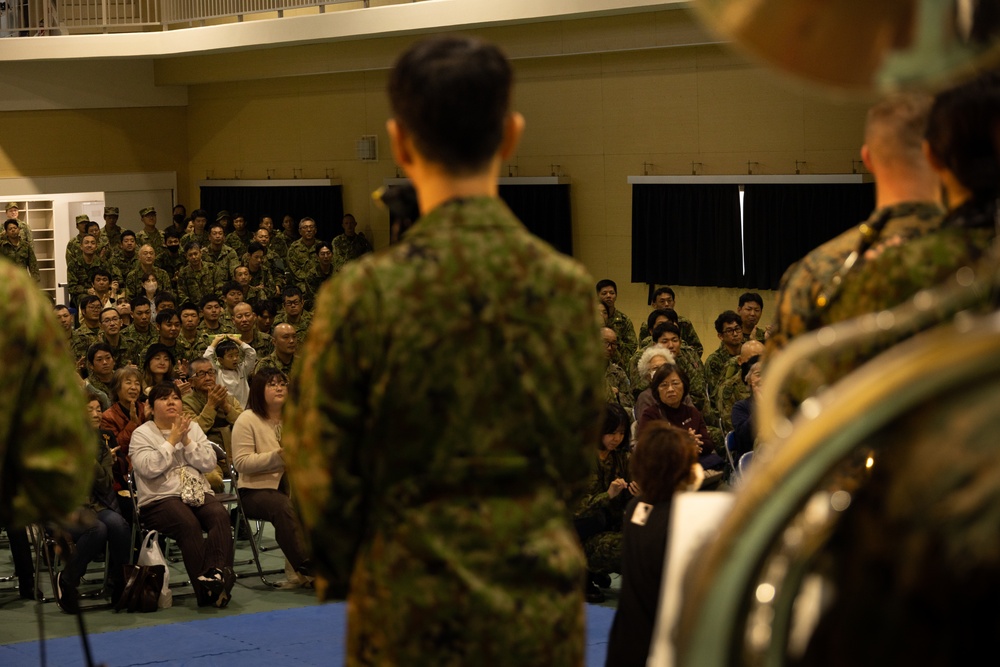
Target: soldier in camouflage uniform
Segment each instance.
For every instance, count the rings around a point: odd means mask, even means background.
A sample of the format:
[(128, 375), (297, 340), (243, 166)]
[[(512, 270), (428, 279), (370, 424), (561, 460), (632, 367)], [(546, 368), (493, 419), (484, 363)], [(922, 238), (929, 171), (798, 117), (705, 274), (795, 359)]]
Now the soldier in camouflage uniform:
[(191, 302), (183, 302), (177, 309), (180, 319), (180, 332), (177, 338), (177, 354), (182, 358), (189, 360), (203, 356), (207, 345), (203, 345), (204, 338), (200, 329), (201, 312), (197, 305)]
[(940, 180), (923, 154), (921, 147), (931, 101), (925, 94), (905, 93), (890, 96), (870, 109), (867, 116), (862, 158), (867, 168), (875, 177), (876, 207), (869, 218), (857, 227), (843, 233), (813, 250), (787, 270), (781, 280), (774, 330), (768, 340), (769, 352), (780, 349), (797, 336), (832, 322), (825, 309), (848, 259), (853, 266), (875, 244), (899, 245), (939, 228), (944, 214), (939, 203)]
[(163, 269), (155, 266), (156, 250), (150, 244), (145, 244), (139, 248), (138, 254), (139, 258), (138, 266), (129, 273), (125, 280), (126, 293), (131, 297), (138, 296), (145, 296), (145, 291), (143, 286), (146, 276), (151, 275), (155, 277), (159, 290), (169, 289), (171, 278)]
[(617, 364), (613, 360), (617, 346), (617, 336), (611, 327), (602, 327), (601, 333), (604, 344), (606, 357), (605, 382), (608, 402), (617, 404), (629, 411), (634, 405), (634, 401), (630, 381), (626, 372)]
[(289, 246), (287, 257), (287, 266), (294, 278), (295, 284), (304, 283), (307, 275), (317, 265), (318, 261), (316, 254), (316, 224), (313, 219), (308, 217), (301, 220), (299, 226), (300, 238)]
[(119, 208), (108, 206), (104, 208), (103, 216), (105, 223), (103, 233), (110, 251), (112, 253), (121, 247), (121, 242), (123, 230), (118, 226), (119, 214)]
[(136, 250), (136, 234), (130, 230), (123, 230), (121, 234), (120, 245), (113, 251), (109, 260), (109, 265), (113, 274), (119, 276), (124, 287), (125, 278), (138, 266), (138, 254)]
[(260, 298), (275, 298), (280, 294), (279, 289), (281, 282), (275, 276), (266, 262), (266, 254), (268, 250), (259, 242), (255, 241), (250, 244), (244, 262), (250, 272), (250, 290), (249, 299)]
[(69, 240), (65, 252), (65, 258), (67, 265), (79, 259), (82, 254), (82, 238), (87, 235), (90, 223), (89, 216), (84, 214), (76, 216), (75, 221), (78, 231), (78, 235)]
[(193, 230), (183, 235), (181, 239), (181, 246), (185, 247), (192, 241), (196, 241), (203, 247), (207, 246), (209, 241), (207, 228), (208, 220), (208, 212), (202, 209), (197, 209), (192, 214)]
[(758, 293), (748, 292), (740, 295), (737, 312), (741, 319), (743, 342), (754, 340), (765, 342), (767, 337), (766, 330), (757, 326), (763, 312), (763, 299)]
[(36, 282), (39, 280), (39, 271), (36, 257), (32, 246), (22, 240), (18, 221), (7, 219), (5, 223), (5, 234), (0, 240), (0, 253), (7, 257), (13, 263), (22, 267), (29, 272)]
[(238, 258), (242, 258), (247, 251), (249, 244), (253, 241), (253, 237), (246, 224), (245, 218), (242, 214), (236, 213), (232, 219), (233, 229), (225, 238), (225, 244), (234, 250)]
[(74, 330), (71, 340), (71, 346), (74, 352), (74, 358), (78, 360), (85, 357), (88, 347), (97, 341), (101, 332), (100, 325), (100, 316), (102, 308), (99, 298), (93, 295), (85, 294), (77, 305), (81, 324)]
[(740, 347), (744, 341), (742, 322), (741, 317), (735, 312), (730, 310), (722, 312), (716, 319), (714, 325), (721, 344), (705, 361), (705, 378), (709, 395), (713, 394), (721, 381), (728, 361), (739, 354)]
[(199, 243), (195, 241), (189, 241), (184, 250), (188, 263), (179, 270), (177, 284), (177, 295), (181, 303), (188, 302), (199, 304), (204, 297), (210, 295), (215, 295), (219, 282), (219, 273), (216, 266), (205, 259), (203, 251)]
[(221, 283), (232, 280), (234, 270), (240, 264), (237, 252), (225, 244), (225, 231), (221, 222), (215, 222), (210, 225), (208, 229), (209, 244), (203, 248), (206, 260), (216, 266), (218, 273), (218, 282)]
[(265, 357), (259, 358), (254, 371), (268, 367), (277, 368), (291, 378), (296, 352), (298, 348), (298, 340), (295, 329), (292, 325), (283, 323), (274, 325), (272, 338), (273, 352)]
[(715, 407), (715, 412), (720, 418), (723, 432), (727, 433), (733, 429), (732, 418), (732, 408), (738, 401), (750, 398), (750, 389), (744, 381), (742, 375), (742, 365), (764, 353), (764, 344), (756, 340), (743, 343), (739, 356), (730, 359), (723, 374), (722, 379), (714, 394), (711, 398)]
[(316, 245), (317, 264), (307, 274), (304, 282), (298, 286), (302, 292), (306, 302), (306, 309), (312, 311), (316, 297), (322, 284), (330, 279), (335, 273), (333, 262), (333, 252), (330, 244), (320, 241)]
[(615, 282), (609, 279), (603, 279), (597, 283), (596, 290), (600, 301), (604, 304), (607, 311), (606, 325), (614, 330), (618, 338), (618, 347), (615, 362), (624, 367), (639, 348), (634, 326), (628, 316), (616, 309), (615, 304), (617, 297), (617, 287)]
[(274, 346), (271, 336), (259, 331), (256, 326), (256, 317), (250, 304), (246, 302), (242, 302), (235, 305), (233, 309), (233, 324), (240, 336), (241, 341), (253, 347), (259, 359), (272, 354), (274, 350)]
[(132, 362), (132, 352), (133, 342), (121, 334), (121, 318), (116, 308), (105, 308), (100, 314), (100, 325), (101, 333), (97, 338), (97, 342), (102, 342), (108, 345), (114, 360), (114, 368), (120, 368)]
[[(677, 313), (677, 324), (680, 330), (682, 342), (695, 350), (700, 359), (703, 354), (704, 348), (696, 331), (691, 321)], [(675, 293), (670, 287), (662, 286), (654, 291), (652, 304), (655, 310), (668, 309), (675, 311)], [(640, 341), (650, 335), (651, 329), (645, 321), (641, 326), (639, 336)], [(641, 342), (639, 348), (643, 347)]]
[(93, 271), (98, 268), (104, 269), (110, 276), (112, 272), (109, 265), (97, 255), (97, 239), (92, 235), (86, 234), (81, 242), (82, 254), (67, 265), (67, 276), (68, 290), (75, 303), (79, 303), (80, 299), (92, 288), (93, 278)]
[(140, 218), (144, 228), (136, 234), (136, 241), (140, 248), (144, 245), (150, 245), (157, 254), (163, 252), (164, 244), (164, 239), (161, 231), (156, 228), (157, 220), (157, 215), (154, 207), (150, 206), (140, 210)]
[[(348, 264), (320, 293), (316, 309), (323, 321), (312, 328), (297, 363), (286, 420), (286, 460), (317, 568), (329, 585), (325, 595), (341, 595), (349, 589), (347, 665), (581, 665), (584, 635), (582, 584), (585, 562), (569, 519), (576, 492), (589, 475), (603, 394), (600, 346), (594, 315), (593, 283), (582, 267), (528, 233), (495, 194), (500, 164), (513, 153), (524, 122), (519, 114), (507, 113), (510, 67), (496, 49), (469, 38), (439, 37), (416, 44), (397, 64), (388, 83), (396, 117), (388, 125), (394, 154), (420, 194), (422, 217), (398, 245)], [(453, 79), (480, 90), (460, 95), (451, 88)], [(415, 126), (434, 132), (434, 138), (415, 135)], [(455, 182), (482, 184), (458, 192)], [(441, 68), (464, 70), (454, 78)], [(414, 126), (415, 117), (431, 123)]]
[(156, 327), (152, 325), (152, 305), (146, 296), (136, 296), (131, 298), (130, 303), (132, 314), (132, 323), (121, 331), (122, 337), (130, 342), (128, 355), (131, 363), (138, 365), (142, 362), (138, 357), (148, 346), (158, 340), (159, 334)]
[[(260, 229), (267, 229), (268, 233), (268, 242), (266, 245), (271, 262), (279, 261), (284, 265), (286, 259), (289, 246), (292, 241), (281, 232), (277, 232), (271, 227), (266, 227), (262, 219), (261, 226), (255, 236), (255, 240), (260, 241)], [(270, 220), (270, 218), (265, 219)]]
[(170, 284), (163, 288), (178, 291), (178, 273), (187, 263), (186, 255), (180, 249), (180, 235), (175, 229), (168, 229), (163, 233), (164, 243), (163, 251), (158, 253), (154, 265), (164, 270), (170, 278)]
[(7, 203), (6, 212), (7, 219), (17, 220), (21, 231), (22, 241), (26, 242), (29, 246), (33, 244), (33, 237), (29, 226), (23, 221), (19, 220), (19, 208), (17, 204), (13, 202)]
[(312, 321), (312, 314), (304, 310), (304, 300), (300, 290), (294, 287), (286, 287), (282, 292), (283, 304), (283, 311), (273, 319), (275, 325), (283, 323), (291, 324), (295, 329), (300, 346), (305, 340), (306, 333)]
[(30, 556), (24, 530), (29, 524), (55, 522), (66, 517), (87, 500), (92, 484), (93, 437), (85, 416), (84, 403), (64, 333), (52, 313), (52, 305), (25, 271), (0, 258), (0, 349), (4, 350), (3, 379), (5, 409), (0, 414), (0, 433), (4, 434), (0, 448), (0, 477), (3, 481), (0, 496), (0, 526), (5, 526), (13, 548), (21, 548), (17, 555), (22, 597), (33, 597), (34, 586)]
[(225, 322), (222, 318), (223, 307), (220, 298), (213, 294), (207, 294), (198, 302), (201, 312), (201, 322), (199, 326), (199, 332), (202, 340), (198, 343), (204, 349), (208, 347), (216, 335), (228, 333), (237, 333), (232, 325)]
[(333, 271), (338, 273), (347, 262), (358, 258), (367, 253), (372, 252), (372, 248), (364, 234), (356, 232), (357, 222), (352, 214), (346, 214), (343, 218), (342, 225), (344, 233), (334, 238), (332, 246), (333, 254)]

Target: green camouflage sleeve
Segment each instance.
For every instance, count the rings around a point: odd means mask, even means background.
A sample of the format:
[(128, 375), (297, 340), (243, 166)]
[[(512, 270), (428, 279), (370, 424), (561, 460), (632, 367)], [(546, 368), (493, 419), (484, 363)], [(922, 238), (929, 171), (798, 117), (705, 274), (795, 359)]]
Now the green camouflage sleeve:
[(0, 316), (5, 324), (0, 330), (0, 349), (4, 355), (2, 391), (6, 408), (0, 414), (0, 428), (3, 434), (2, 481), (0, 485), (0, 522), (18, 526), (65, 516), (86, 501), (92, 482), (93, 434), (87, 423), (82, 392), (77, 383), (65, 336), (52, 314), (51, 305), (25, 272), (4, 261), (0, 269), (0, 288), (5, 296), (0, 301)]

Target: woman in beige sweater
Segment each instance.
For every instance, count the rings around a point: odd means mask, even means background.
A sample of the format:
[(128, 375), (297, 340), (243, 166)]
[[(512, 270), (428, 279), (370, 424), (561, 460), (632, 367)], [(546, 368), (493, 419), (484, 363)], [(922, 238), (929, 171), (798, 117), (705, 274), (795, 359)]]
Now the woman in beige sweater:
[(277, 368), (261, 368), (253, 377), (250, 387), (248, 409), (241, 413), (232, 427), (232, 446), (234, 465), (238, 473), (238, 490), (247, 518), (271, 522), (274, 526), (277, 542), (293, 568), (301, 575), (312, 577), (312, 571), (303, 546), (302, 531), (289, 497), (281, 441), (281, 413), (287, 394), (287, 377)]

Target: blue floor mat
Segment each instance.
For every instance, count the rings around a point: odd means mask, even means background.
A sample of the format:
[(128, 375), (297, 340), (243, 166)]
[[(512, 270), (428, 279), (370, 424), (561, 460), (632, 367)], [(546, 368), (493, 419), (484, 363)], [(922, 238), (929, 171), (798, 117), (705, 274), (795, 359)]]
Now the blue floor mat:
[[(344, 602), (285, 610), (233, 616), (90, 635), (91, 651), (96, 664), (104, 663), (110, 667), (121, 667), (133, 665), (226, 667), (230, 665), (241, 667), (341, 667), (344, 661), (346, 614)], [(600, 667), (604, 664), (608, 638), (615, 611), (610, 608), (587, 605), (587, 667)], [(45, 646), (47, 664), (61, 667), (86, 664), (79, 636), (46, 641)], [(0, 665), (7, 667), (27, 667), (40, 664), (39, 642), (22, 642), (0, 646)]]

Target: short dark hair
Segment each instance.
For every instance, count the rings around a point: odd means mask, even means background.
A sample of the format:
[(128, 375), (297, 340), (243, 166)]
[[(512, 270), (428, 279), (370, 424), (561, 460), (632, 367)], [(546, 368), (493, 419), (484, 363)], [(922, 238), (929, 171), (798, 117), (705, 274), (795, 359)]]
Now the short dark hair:
[(103, 314), (107, 312), (113, 312), (116, 316), (120, 315), (115, 307), (105, 307), (101, 312), (99, 316), (99, 321), (103, 320)]
[(12, 224), (16, 226), (19, 226), (19, 221), (16, 219), (9, 219), (4, 222), (4, 228), (5, 230)]
[(70, 312), (72, 315), (72, 310), (67, 306), (64, 304), (55, 304), (53, 309), (56, 313), (57, 312), (61, 310), (66, 310)]
[(678, 375), (683, 385), (683, 393), (682, 400), (688, 396), (689, 392), (689, 379), (686, 373), (676, 364), (663, 364), (654, 374), (651, 380), (650, 385), (654, 397), (658, 404), (662, 404), (658, 392), (658, 387), (666, 378), (675, 373)]
[(654, 344), (664, 333), (671, 332), (675, 334), (681, 339), (681, 335), (679, 327), (675, 324), (671, 322), (664, 322), (655, 326), (651, 334)]
[(746, 292), (739, 297), (738, 306), (741, 307), (748, 302), (756, 302), (763, 311), (764, 305), (762, 297), (757, 292)]
[(249, 396), (247, 407), (260, 417), (265, 420), (269, 418), (268, 410), (265, 398), (265, 388), (276, 377), (280, 378), (288, 383), (288, 377), (280, 369), (273, 367), (263, 367), (254, 373), (249, 388)]
[(616, 284), (613, 280), (607, 279), (603, 279), (598, 281), (596, 285), (596, 292), (599, 294), (601, 290), (607, 287), (611, 287), (615, 290), (616, 294), (618, 290)]
[(169, 228), (163, 232), (164, 241), (173, 238), (180, 240), (182, 237), (180, 233), (175, 229)]
[(658, 296), (662, 294), (669, 294), (672, 298), (676, 298), (674, 290), (667, 286), (661, 286), (654, 291), (653, 296), (654, 302)]
[(168, 382), (164, 381), (156, 384), (151, 388), (147, 398), (148, 404), (151, 410), (157, 400), (162, 400), (172, 395), (176, 396), (178, 399), (182, 398), (178, 387), (172, 382)]
[(78, 310), (82, 313), (91, 302), (96, 301), (100, 302), (100, 298), (95, 295), (87, 294), (81, 297), (78, 303)]
[(154, 295), (154, 305), (158, 308), (160, 304), (164, 302), (168, 302), (176, 304), (177, 300), (176, 296), (172, 292), (166, 291), (161, 291)]
[(185, 254), (196, 248), (201, 250), (201, 243), (196, 240), (191, 240), (184, 244), (183, 250)]
[(231, 291), (238, 291), (242, 293), (242, 288), (238, 282), (231, 280), (223, 284), (220, 291), (224, 295), (228, 294)]
[(176, 309), (179, 315), (185, 311), (190, 310), (194, 311), (200, 315), (200, 310), (197, 305), (190, 301), (187, 301), (182, 304)]
[(654, 504), (670, 499), (675, 491), (690, 479), (692, 466), (698, 461), (699, 448), (693, 437), (685, 431), (674, 426), (665, 420), (654, 420), (647, 424), (640, 435), (635, 451), (631, 454), (629, 467), (632, 479), (639, 488), (641, 501)]
[(329, 242), (324, 241), (320, 241), (316, 243), (314, 250), (317, 255), (321, 249), (329, 249), (332, 253), (332, 247)]
[(89, 272), (89, 276), (92, 283), (97, 276), (103, 276), (111, 280), (111, 273), (106, 269), (99, 266), (94, 268)]
[(440, 165), (453, 176), (480, 172), (496, 153), (503, 139), (504, 122), (508, 112), (513, 76), (509, 62), (497, 46), (466, 36), (437, 36), (419, 41), (400, 56), (389, 74), (388, 91), (392, 112), (397, 123), (410, 133), (419, 152), (427, 159)]
[(135, 238), (136, 236), (135, 232), (129, 229), (124, 229), (121, 234), (121, 238), (123, 241), (126, 237), (130, 237)]
[(722, 334), (724, 328), (727, 323), (734, 323), (742, 327), (742, 317), (734, 311), (728, 310), (721, 313), (716, 319), (714, 323), (715, 328), (718, 334)]
[(175, 310), (170, 308), (166, 308), (158, 311), (156, 315), (155, 321), (157, 325), (161, 324), (168, 321), (174, 317), (179, 317), (179, 313)]
[(140, 307), (146, 305), (152, 307), (150, 300), (145, 295), (133, 297), (129, 302), (133, 313)]
[(264, 245), (257, 241), (251, 241), (247, 246), (247, 254), (252, 254), (258, 251), (262, 251), (267, 255), (267, 249)]
[(212, 302), (217, 302), (221, 306), (223, 301), (217, 296), (213, 294), (205, 294), (199, 302), (199, 307), (202, 311), (205, 307), (205, 306)]
[(209, 231), (216, 227), (221, 228), (225, 233), (226, 227), (223, 223), (219, 220), (209, 223), (206, 227), (206, 230)]
[(1000, 72), (992, 70), (974, 79), (937, 94), (930, 109), (925, 136), (931, 151), (938, 160), (953, 173), (962, 185), (973, 193), (975, 199), (994, 198), (1000, 188), (1000, 168), (995, 141), (997, 123), (1000, 116)]
[(199, 217), (207, 219), (209, 216), (206, 210), (200, 208), (195, 210), (191, 214), (191, 219), (199, 218)]
[(87, 352), (87, 363), (92, 364), (97, 352), (104, 351), (112, 355), (114, 354), (110, 344), (103, 342), (99, 342), (89, 345)]
[(239, 351), (240, 347), (236, 342), (229, 338), (226, 338), (219, 342), (215, 349), (217, 358), (220, 358), (224, 356), (227, 351), (234, 350)]
[(656, 318), (665, 317), (672, 323), (677, 324), (678, 320), (678, 317), (676, 313), (673, 309), (665, 308), (660, 309), (655, 309), (648, 315), (646, 324), (647, 330), (652, 331), (655, 325)]
[(609, 403), (605, 406), (603, 426), (601, 433), (603, 435), (615, 433), (620, 430), (624, 431), (628, 430), (630, 423), (629, 417), (624, 409), (619, 405), (615, 403)]
[(258, 299), (253, 305), (254, 314), (259, 317), (263, 317), (265, 313), (269, 313), (273, 315), (277, 313), (278, 307), (274, 300), (270, 299)]
[(302, 294), (301, 290), (297, 287), (293, 285), (287, 286), (282, 290), (282, 299), (284, 299), (297, 296), (301, 298)]

